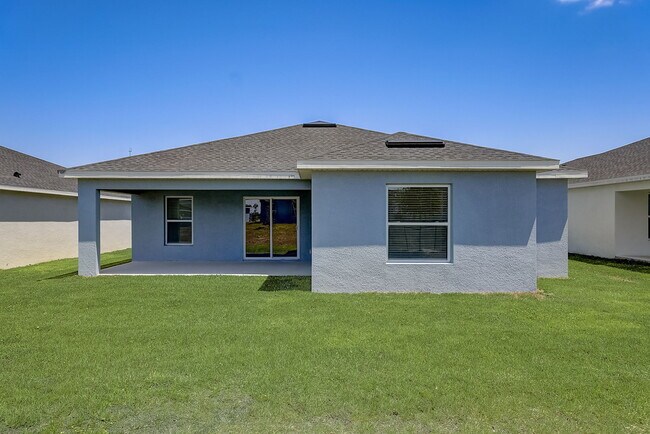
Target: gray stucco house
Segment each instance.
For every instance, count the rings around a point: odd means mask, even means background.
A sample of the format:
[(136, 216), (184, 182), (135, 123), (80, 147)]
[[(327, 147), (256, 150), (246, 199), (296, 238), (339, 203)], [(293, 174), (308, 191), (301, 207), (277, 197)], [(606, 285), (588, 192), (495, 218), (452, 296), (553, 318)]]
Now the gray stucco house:
[(132, 194), (133, 263), (121, 266), (124, 273), (143, 274), (158, 273), (311, 274), (313, 291), (324, 292), (482, 292), (535, 291), (537, 276), (567, 277), (567, 178), (585, 176), (581, 172), (562, 170), (557, 160), (399, 132), (391, 134), (318, 121), (237, 137), (66, 169), (61, 176), (79, 180), (79, 275), (92, 276), (99, 274), (99, 239), (100, 191), (109, 191)]

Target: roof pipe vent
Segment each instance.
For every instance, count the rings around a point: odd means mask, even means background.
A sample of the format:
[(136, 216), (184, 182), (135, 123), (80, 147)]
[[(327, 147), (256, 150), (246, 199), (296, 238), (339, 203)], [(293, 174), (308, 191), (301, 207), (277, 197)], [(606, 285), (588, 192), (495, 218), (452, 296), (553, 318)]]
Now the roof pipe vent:
[(313, 121), (315, 122), (303, 123), (302, 126), (304, 128), (333, 128), (337, 127), (337, 124), (323, 121)]
[(444, 148), (446, 144), (442, 141), (432, 141), (418, 140), (414, 141), (404, 140), (387, 140), (385, 143), (387, 148)]

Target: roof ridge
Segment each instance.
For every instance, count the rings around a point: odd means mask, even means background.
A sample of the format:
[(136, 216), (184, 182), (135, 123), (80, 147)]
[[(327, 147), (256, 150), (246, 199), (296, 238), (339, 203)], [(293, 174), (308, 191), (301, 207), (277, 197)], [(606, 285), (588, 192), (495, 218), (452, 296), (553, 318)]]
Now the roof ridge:
[[(245, 137), (251, 137), (261, 135), (272, 134), (278, 131), (294, 128), (302, 128), (302, 123), (296, 124), (252, 133), (242, 134), (236, 136), (228, 137), (177, 147), (161, 150), (143, 153), (127, 157), (123, 157), (69, 167), (66, 169), (73, 170), (82, 168), (90, 164), (94, 164), (116, 162), (129, 159), (133, 157), (140, 157), (185, 149), (213, 144), (221, 141), (234, 140)], [(384, 134), (386, 133), (336, 123), (337, 127), (342, 127), (359, 131), (376, 133), (380, 134)]]
[(113, 162), (124, 160), (134, 157), (140, 157), (154, 154), (158, 154), (170, 151), (174, 151), (184, 149), (211, 144), (221, 141), (253, 136), (277, 131), (301, 126), (301, 124), (287, 126), (276, 128), (269, 130), (229, 137), (222, 138), (203, 142), (175, 147), (167, 149), (137, 154), (131, 156), (112, 159), (80, 165), (66, 168), (69, 169), (76, 169), (81, 168), (90, 164), (95, 164)]
[[(269, 130), (260, 131), (252, 133), (238, 135), (238, 136), (227, 137), (209, 141), (203, 142), (166, 149), (139, 154), (127, 157), (123, 157), (80, 165), (67, 168), (69, 170), (73, 170), (85, 167), (90, 164), (98, 164), (103, 163), (116, 162), (129, 159), (133, 157), (140, 157), (185, 149), (213, 144), (221, 141), (234, 140), (239, 138), (256, 136), (264, 134), (274, 133), (281, 130), (285, 130), (293, 128), (302, 128), (302, 123), (276, 128)], [(373, 130), (365, 129), (336, 123), (337, 127), (342, 127), (359, 131), (370, 132), (381, 134), (385, 134), (385, 133)]]
[(630, 146), (640, 144), (646, 141), (650, 141), (650, 136), (645, 138), (620, 146), (602, 152), (581, 157), (576, 158), (567, 162), (568, 163), (575, 162), (579, 160), (582, 160), (599, 156), (606, 154), (626, 148)]

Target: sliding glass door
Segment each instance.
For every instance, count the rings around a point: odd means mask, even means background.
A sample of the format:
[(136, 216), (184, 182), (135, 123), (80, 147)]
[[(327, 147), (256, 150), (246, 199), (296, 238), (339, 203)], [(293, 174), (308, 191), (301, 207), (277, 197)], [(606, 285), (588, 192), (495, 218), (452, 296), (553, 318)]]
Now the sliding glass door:
[(299, 216), (299, 198), (283, 198), (261, 197), (259, 198), (245, 198), (244, 202), (245, 250), (245, 257), (251, 259), (259, 258), (276, 259), (297, 259), (299, 255), (299, 230), (298, 226)]

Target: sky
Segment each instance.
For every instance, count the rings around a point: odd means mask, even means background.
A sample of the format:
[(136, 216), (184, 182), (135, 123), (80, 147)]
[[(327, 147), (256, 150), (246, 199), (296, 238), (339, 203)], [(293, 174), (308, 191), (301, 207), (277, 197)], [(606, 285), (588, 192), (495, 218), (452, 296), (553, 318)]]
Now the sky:
[(318, 119), (391, 133), (402, 131), (567, 160), (604, 151), (650, 136), (650, 0), (568, 0), (290, 1), (59, 1), (1, 0), (0, 5), (0, 144), (68, 167), (137, 154), (282, 127)]

